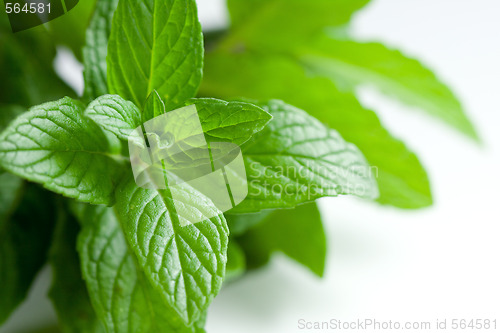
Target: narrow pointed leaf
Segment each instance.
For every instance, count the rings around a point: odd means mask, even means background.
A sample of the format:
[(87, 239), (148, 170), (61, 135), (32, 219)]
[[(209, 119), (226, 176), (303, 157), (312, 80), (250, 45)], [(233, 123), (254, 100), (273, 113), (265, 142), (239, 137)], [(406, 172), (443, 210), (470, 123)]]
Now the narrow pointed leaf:
[(335, 40), (324, 36), (298, 50), (298, 55), (307, 67), (319, 75), (326, 75), (340, 86), (355, 86), (359, 84), (371, 85), (388, 95), (399, 99), (403, 102), (420, 108), (432, 116), (440, 119), (473, 139), (478, 140), (478, 136), (473, 126), (467, 117), (459, 101), (450, 89), (436, 77), (436, 75), (418, 61), (407, 57), (399, 51), (389, 49), (380, 43), (362, 43), (346, 40)]
[(102, 95), (108, 94), (107, 79), (107, 65), (106, 60), (108, 45), (108, 41), (111, 30), (112, 18), (118, 4), (118, 0), (100, 0), (97, 1), (95, 10), (89, 25), (86, 31), (86, 36), (85, 45), (83, 49), (84, 75), (85, 82), (84, 97), (88, 100), (93, 100)]

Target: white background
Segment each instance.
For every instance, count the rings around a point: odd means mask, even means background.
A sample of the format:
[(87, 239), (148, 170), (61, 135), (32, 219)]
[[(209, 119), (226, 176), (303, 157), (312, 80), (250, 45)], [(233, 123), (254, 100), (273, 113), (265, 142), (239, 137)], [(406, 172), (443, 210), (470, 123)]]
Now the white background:
[[(476, 125), (485, 144), (477, 146), (450, 129), (414, 110), (382, 97), (369, 89), (362, 89), (362, 99), (365, 104), (377, 110), (386, 126), (416, 151), (429, 172), (435, 197), (435, 207), (419, 211), (402, 211), (348, 198), (323, 199), (321, 205), (329, 240), (329, 255), (326, 276), (321, 280), (286, 258), (277, 256), (268, 268), (248, 274), (244, 279), (224, 288), (210, 309), (207, 328), (210, 333), (274, 333), (313, 332), (298, 329), (298, 320), (319, 321), (371, 318), (381, 321), (431, 321), (458, 318), (496, 318), (500, 327), (500, 271), (499, 267), (500, 241), (500, 115), (498, 98), (500, 94), (500, 1), (493, 0), (373, 0), (371, 4), (354, 18), (354, 33), (359, 39), (382, 41), (424, 61), (459, 95), (470, 117)], [(1, 332), (22, 332), (28, 328), (56, 321), (49, 302), (44, 297), (51, 273), (46, 270), (38, 280), (28, 302), (18, 310)], [(200, 0), (200, 15), (205, 27), (222, 26), (228, 21), (222, 0)], [(63, 55), (57, 66), (63, 71), (78, 68)], [(68, 78), (81, 88), (81, 77), (72, 75)]]

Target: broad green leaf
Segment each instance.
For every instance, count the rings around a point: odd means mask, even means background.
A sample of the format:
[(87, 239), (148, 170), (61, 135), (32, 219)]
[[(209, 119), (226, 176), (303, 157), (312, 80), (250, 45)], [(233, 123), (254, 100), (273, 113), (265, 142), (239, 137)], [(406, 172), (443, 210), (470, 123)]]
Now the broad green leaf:
[[(217, 210), (210, 201), (203, 202), (200, 194), (188, 186), (181, 188), (183, 199), (178, 195), (176, 197), (184, 208), (184, 213), (189, 211), (196, 216), (201, 214), (203, 222), (182, 226), (176, 211), (172, 197), (166, 190), (150, 190), (138, 187), (131, 177), (120, 185), (117, 192), (117, 204), (115, 208), (129, 245), (137, 257), (138, 263), (143, 269), (148, 280), (165, 300), (176, 310), (184, 321), (190, 323), (197, 320), (207, 309), (211, 301), (220, 289), (225, 271), (228, 237), (228, 229), (223, 215), (203, 220), (203, 216), (214, 216)], [(201, 212), (200, 205), (206, 210)]]
[[(85, 44), (86, 30), (97, 2), (102, 2), (102, 0), (80, 0), (77, 5), (72, 8), (63, 15), (47, 23), (46, 26), (48, 27), (53, 40), (58, 44), (63, 44), (71, 49), (78, 60), (82, 61), (82, 48)], [(65, 4), (66, 10), (68, 10), (69, 2)]]
[(238, 243), (234, 240), (230, 239), (228, 247), (228, 251), (227, 255), (228, 257), (226, 269), (226, 276), (224, 282), (227, 283), (235, 280), (244, 274), (246, 268), (245, 255), (242, 249)]
[(327, 76), (337, 83), (339, 87), (345, 86), (350, 87), (360, 84), (373, 85), (387, 95), (395, 97), (410, 105), (418, 107), (429, 114), (442, 120), (474, 139), (478, 141), (478, 135), (465, 114), (463, 109), (453, 92), (444, 84), (428, 69), (416, 60), (408, 58), (399, 51), (389, 49), (380, 43), (362, 43), (346, 40), (336, 40), (323, 36), (315, 40), (306, 46), (298, 48), (297, 55), (307, 68), (313, 71), (318, 75)]
[(67, 96), (74, 96), (75, 94), (56, 74), (53, 68), (53, 63), (56, 52), (54, 44), (46, 30), (42, 25), (31, 29), (13, 34), (7, 20), (7, 15), (0, 15), (0, 62), (3, 66), (0, 66), (0, 104), (15, 104), (27, 107)]
[(108, 45), (108, 41), (111, 30), (112, 18), (118, 4), (118, 0), (98, 0), (92, 17), (89, 26), (86, 31), (86, 36), (85, 45), (83, 49), (84, 77), (85, 81), (84, 96), (87, 100), (93, 100), (102, 95), (108, 94), (107, 79), (107, 65), (106, 60)]
[(141, 112), (133, 103), (125, 100), (117, 95), (104, 95), (91, 102), (85, 111), (84, 114), (106, 130), (114, 134), (120, 139), (127, 140), (132, 130), (141, 125)]
[(326, 238), (321, 219), (320, 213), (315, 203), (309, 203), (290, 210), (277, 210), (272, 213), (259, 225), (251, 229), (237, 240), (243, 247), (250, 267), (257, 267), (261, 266), (267, 262), (271, 254), (275, 251), (280, 251), (301, 264), (307, 267), (314, 273), (322, 278), (324, 272), (326, 255)]
[(91, 332), (96, 333), (105, 332), (103, 327), (91, 305), (87, 290), (80, 268), (80, 262), (76, 248), (76, 239), (80, 229), (78, 222), (68, 216), (67, 213), (60, 209), (49, 255), (49, 262), (51, 263), (53, 275), (53, 281), (49, 294), (58, 316), (60, 325), (64, 332), (70, 333)]
[(255, 0), (251, 1), (245, 0), (229, 0), (228, 5), (231, 16), (232, 26), (231, 32), (222, 43), (226, 48), (236, 50), (249, 46), (256, 47), (264, 47), (274, 49), (283, 49), (304, 41), (316, 34), (322, 32), (325, 27), (345, 25), (351, 18), (354, 12), (360, 9), (367, 4), (370, 0)]
[(152, 91), (156, 89), (166, 104), (167, 111), (174, 109), (179, 106), (186, 100), (195, 96), (201, 81), (203, 62), (203, 39), (200, 25), (198, 21), (196, 4), (194, 0), (168, 0), (164, 1), (146, 0), (121, 0), (114, 15), (108, 49), (108, 84), (110, 92), (132, 101), (141, 108)]
[(64, 98), (56, 102), (51, 102), (34, 107), (16, 119), (0, 136), (0, 166), (9, 171), (28, 180), (43, 184), (46, 188), (63, 195), (83, 201), (98, 204), (112, 204), (114, 200), (113, 196), (115, 187), (119, 180), (122, 166), (116, 156), (109, 154), (109, 144), (105, 135), (95, 123), (83, 116), (83, 104), (68, 98)]
[(266, 105), (274, 119), (267, 127), (242, 147), (249, 187), (247, 198), (229, 213), (243, 213), (256, 212), (266, 209), (293, 207), (326, 196), (336, 196), (344, 194), (352, 194), (367, 198), (376, 198), (378, 194), (376, 182), (372, 177), (371, 171), (364, 157), (355, 146), (345, 141), (336, 131), (329, 129), (305, 112), (281, 101), (273, 100)]
[(138, 265), (135, 256), (129, 248), (114, 211), (110, 208), (87, 206), (81, 214), (83, 228), (78, 240), (78, 251), (81, 257), (83, 274), (89, 290), (92, 303), (99, 317), (105, 325), (108, 333), (124, 333), (141, 332), (168, 333), (172, 332), (185, 333), (201, 333), (204, 319), (192, 326), (186, 326), (174, 310), (164, 302), (161, 296), (151, 285)]
[(191, 99), (186, 105), (195, 104), (199, 115), (201, 124), (204, 131), (206, 139), (213, 142), (231, 142), (240, 145), (246, 142), (256, 133), (262, 130), (272, 118), (270, 114), (259, 107), (250, 103), (234, 101), (229, 102), (212, 98)]
[(0, 324), (4, 322), (15, 308), (24, 300), (37, 273), (45, 263), (51, 235), (54, 217), (51, 195), (32, 184), (27, 190), (19, 207), (9, 220), (0, 221)]
[[(201, 124), (207, 140), (213, 142), (231, 142), (239, 145), (249, 140), (254, 134), (263, 129), (272, 117), (269, 113), (259, 107), (249, 103), (239, 102), (229, 102), (215, 99), (203, 98), (203, 99), (190, 99), (185, 105), (196, 105)], [(106, 130), (114, 134), (121, 139), (127, 140), (130, 133), (142, 124), (141, 116), (147, 121), (166, 112), (165, 107), (157, 93), (153, 92), (147, 100), (144, 113), (141, 114), (140, 110), (131, 102), (126, 101), (117, 95), (106, 95), (98, 98), (90, 104), (84, 113)]]
[(306, 71), (297, 63), (285, 57), (246, 53), (238, 54), (229, 54), (222, 52), (216, 52), (206, 55), (205, 77), (201, 89), (201, 95), (217, 96), (223, 98), (245, 97), (263, 100), (275, 98), (279, 98), (305, 110), (340, 133), (344, 139), (356, 145), (363, 153), (372, 166), (378, 170), (376, 174), (380, 193), (379, 202), (403, 208), (417, 208), (426, 207), (432, 204), (432, 199), (428, 177), (417, 157), (400, 141), (391, 136), (384, 128), (375, 113), (362, 107), (353, 95), (340, 92), (329, 79), (307, 75)]
[(163, 114), (165, 114), (166, 110), (165, 105), (161, 98), (156, 90), (153, 90), (147, 100), (144, 108), (143, 117), (143, 123)]

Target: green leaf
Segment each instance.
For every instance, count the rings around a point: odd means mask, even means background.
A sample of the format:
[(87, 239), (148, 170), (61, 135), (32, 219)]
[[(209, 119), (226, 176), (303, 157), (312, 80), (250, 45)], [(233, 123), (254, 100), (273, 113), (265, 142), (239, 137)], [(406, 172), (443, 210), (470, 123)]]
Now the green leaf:
[(182, 333), (195, 333), (205, 332), (202, 328), (204, 318), (192, 326), (186, 326), (174, 310), (165, 303), (161, 296), (151, 285), (138, 265), (135, 256), (129, 248), (114, 211), (109, 208), (91, 206), (87, 205), (81, 215), (83, 228), (78, 240), (78, 249), (81, 258), (83, 275), (85, 279), (89, 290), (92, 303), (99, 317), (106, 326), (107, 332), (114, 333), (150, 332), (163, 333), (177, 332)]
[[(225, 219), (221, 216), (203, 220), (203, 216), (214, 216), (218, 212), (210, 201), (203, 202), (198, 192), (187, 186), (178, 190), (185, 192), (175, 196), (181, 203), (184, 211), (202, 217), (203, 222), (182, 226), (171, 196), (166, 190), (151, 190), (139, 188), (135, 183), (132, 177), (122, 183), (118, 189), (116, 211), (128, 242), (146, 276), (155, 289), (179, 314), (185, 322), (190, 323), (197, 320), (204, 313), (219, 290), (223, 280), (227, 258), (228, 230)], [(200, 206), (205, 210), (200, 212)]]
[(377, 179), (380, 193), (379, 202), (403, 208), (417, 208), (426, 207), (432, 204), (432, 199), (428, 177), (417, 157), (400, 141), (391, 136), (384, 128), (375, 113), (362, 107), (353, 95), (340, 92), (329, 79), (307, 75), (306, 71), (292, 59), (285, 57), (246, 53), (240, 54), (228, 54), (224, 52), (214, 52), (206, 56), (205, 78), (201, 88), (201, 94), (224, 98), (245, 97), (263, 100), (274, 98), (279, 98), (305, 110), (340, 133), (347, 141), (355, 144), (363, 153), (372, 166), (378, 170)]
[(17, 105), (7, 105), (3, 106), (0, 106), (0, 133), (5, 130), (5, 129), (16, 117), (20, 115), (25, 111), (24, 107)]
[(242, 235), (250, 229), (263, 222), (273, 211), (271, 210), (265, 210), (258, 213), (242, 214), (225, 214), (225, 216), (231, 235), (236, 236)]
[(239, 244), (234, 240), (230, 239), (228, 249), (228, 254), (227, 252), (228, 259), (226, 269), (226, 276), (224, 282), (227, 283), (235, 280), (242, 276), (245, 272), (246, 266), (245, 254)]
[(277, 210), (272, 213), (260, 224), (256, 227), (251, 229), (245, 234), (237, 239), (244, 249), (250, 267), (258, 267), (264, 264), (268, 261), (271, 254), (275, 251), (281, 251), (291, 258), (308, 268), (317, 276), (322, 277), (325, 269), (326, 249), (326, 238), (321, 219), (320, 211), (315, 203), (308, 204), (299, 206), (295, 209)]
[(108, 40), (111, 32), (112, 18), (118, 4), (118, 0), (98, 0), (95, 10), (89, 25), (86, 31), (86, 43), (83, 49), (84, 77), (85, 81), (84, 96), (87, 100), (93, 100), (102, 95), (108, 94), (107, 79), (107, 66), (106, 59), (108, 47)]
[(165, 114), (166, 112), (165, 104), (163, 102), (161, 98), (156, 90), (153, 90), (147, 100), (144, 109), (143, 118), (143, 122), (149, 121), (150, 120), (158, 116)]
[(120, 139), (127, 140), (132, 130), (141, 125), (141, 112), (133, 103), (125, 100), (119, 96), (115, 95), (104, 95), (91, 102), (85, 111), (84, 114), (98, 124), (104, 129), (114, 134)]
[(389, 49), (382, 44), (374, 43), (362, 43), (346, 40), (336, 40), (323, 36), (315, 40), (306, 46), (299, 48), (297, 54), (305, 66), (319, 75), (327, 76), (337, 83), (339, 87), (346, 86), (350, 87), (360, 84), (373, 85), (387, 95), (395, 97), (410, 105), (418, 107), (433, 116), (438, 118), (472, 138), (478, 141), (478, 136), (473, 126), (465, 114), (463, 109), (453, 92), (444, 84), (428, 69), (416, 60), (408, 58), (399, 51)]
[[(51, 21), (46, 25), (49, 29), (53, 40), (58, 44), (63, 44), (71, 49), (78, 60), (82, 61), (82, 48), (84, 45), (86, 36), (85, 31), (88, 25), (96, 4), (103, 1), (89, 0), (81, 0), (75, 7), (68, 11), (63, 15)], [(68, 4), (66, 4), (66, 9), (68, 9)]]
[(30, 185), (19, 207), (9, 220), (0, 221), (0, 324), (4, 322), (10, 314), (25, 298), (36, 275), (45, 262), (51, 236), (54, 216), (50, 193), (37, 189), (34, 185)]
[(108, 85), (111, 93), (117, 94), (141, 107), (152, 91), (156, 89), (165, 102), (167, 111), (174, 109), (182, 104), (186, 100), (195, 96), (201, 81), (203, 62), (203, 39), (200, 25), (198, 21), (196, 4), (194, 0), (169, 0), (165, 1), (145, 0), (121, 0), (114, 15), (108, 49)]
[(53, 275), (53, 281), (49, 294), (58, 316), (60, 324), (64, 332), (72, 332), (76, 333), (85, 332), (94, 332), (96, 333), (105, 332), (104, 328), (95, 313), (90, 301), (85, 283), (82, 278), (78, 254), (76, 251), (76, 239), (80, 229), (78, 223), (67, 215), (61, 208), (57, 222), (49, 255), (49, 262), (51, 263)]
[(344, 141), (336, 131), (329, 129), (305, 112), (281, 101), (271, 100), (267, 106), (273, 118), (270, 124), (250, 141), (242, 147), (249, 187), (248, 197), (229, 213), (244, 213), (255, 212), (265, 209), (292, 207), (326, 196), (336, 196), (344, 194), (352, 194), (367, 198), (376, 198), (378, 194), (376, 183), (372, 177), (370, 168), (363, 156), (355, 146)]
[[(230, 142), (240, 145), (249, 140), (254, 134), (263, 129), (273, 116), (261, 108), (252, 104), (243, 102), (229, 102), (210, 98), (190, 99), (185, 105), (196, 105), (201, 124), (208, 142)], [(106, 130), (114, 134), (121, 139), (127, 140), (130, 133), (142, 124), (141, 117), (146, 121), (165, 113), (165, 107), (158, 94), (154, 91), (146, 101), (144, 114), (131, 102), (126, 101), (117, 95), (109, 95), (101, 96), (90, 104), (84, 113)]]
[(195, 104), (199, 115), (201, 124), (208, 142), (231, 142), (240, 145), (246, 142), (255, 134), (263, 129), (272, 118), (270, 114), (259, 107), (250, 103), (234, 101), (229, 102), (212, 98), (191, 99), (186, 105)]
[[(0, 224), (5, 220), (6, 220), (16, 207), (20, 199), (23, 192), (23, 183), (22, 179), (0, 169)], [(8, 106), (0, 106), (0, 133), (8, 126), (10, 122), (25, 111), (23, 107), (12, 105)]]
[(23, 192), (23, 183), (22, 179), (7, 172), (0, 170), (0, 224), (5, 220), (6, 220), (16, 207), (20, 199)]
[(53, 68), (53, 63), (56, 53), (54, 44), (46, 30), (42, 25), (28, 30), (13, 34), (7, 20), (7, 15), (0, 15), (0, 62), (3, 66), (0, 66), (0, 104), (15, 104), (27, 107), (60, 98), (64, 96), (75, 96), (74, 91), (58, 77)]
[(107, 138), (96, 124), (83, 116), (83, 104), (68, 98), (64, 98), (56, 102), (52, 102), (34, 107), (28, 112), (17, 118), (0, 136), (0, 166), (13, 173), (34, 182), (41, 183), (48, 189), (60, 194), (86, 202), (97, 204), (112, 204), (114, 200), (113, 194), (116, 185), (120, 179), (121, 165), (115, 156), (109, 154), (109, 146)]
[(231, 16), (232, 26), (231, 34), (222, 41), (222, 45), (228, 49), (241, 49), (250, 45), (257, 48), (264, 47), (274, 49), (284, 49), (305, 41), (312, 36), (322, 31), (325, 27), (343, 25), (349, 22), (354, 12), (365, 6), (370, 0), (256, 0), (252, 1), (244, 0), (229, 0), (228, 5)]

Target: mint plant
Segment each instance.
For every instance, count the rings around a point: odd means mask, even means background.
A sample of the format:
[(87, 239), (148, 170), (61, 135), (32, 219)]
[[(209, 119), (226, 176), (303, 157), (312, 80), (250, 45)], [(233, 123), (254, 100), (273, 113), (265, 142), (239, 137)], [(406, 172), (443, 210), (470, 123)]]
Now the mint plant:
[[(4, 323), (15, 308), (23, 301), (37, 272), (48, 261), (53, 269), (53, 284), (49, 294), (60, 321), (61, 330), (69, 332), (203, 332), (208, 307), (225, 282), (235, 280), (247, 270), (265, 265), (274, 251), (281, 251), (322, 277), (327, 245), (316, 199), (344, 195), (354, 195), (402, 208), (422, 208), (433, 204), (429, 180), (416, 155), (384, 128), (374, 112), (363, 107), (356, 98), (356, 86), (367, 83), (444, 121), (477, 141), (478, 137), (452, 92), (420, 63), (382, 45), (350, 40), (347, 25), (352, 15), (369, 1), (228, 0), (232, 23), (228, 31), (202, 33), (195, 0), (97, 0), (93, 12), (86, 5), (81, 11), (93, 15), (85, 31), (77, 31), (78, 36), (86, 35), (85, 43), (70, 39), (61, 29), (83, 25), (77, 19), (78, 7), (69, 21), (64, 17), (38, 28), (12, 35), (3, 16), (0, 21), (1, 33), (0, 56), (3, 60), (0, 104), (0, 323)], [(247, 198), (230, 211), (185, 227), (175, 217), (174, 200), (168, 190), (139, 188), (133, 178), (127, 141), (131, 132), (153, 118), (187, 105), (195, 105), (207, 142), (229, 142), (241, 146), (249, 187)], [(84, 65), (85, 93), (79, 97), (56, 75), (52, 66), (56, 44), (69, 45)], [(180, 201), (187, 213), (204, 214), (196, 209), (202, 199), (196, 190), (184, 186)], [(212, 202), (202, 200), (204, 212), (218, 212)], [(34, 46), (41, 51), (36, 56), (28, 50)]]

